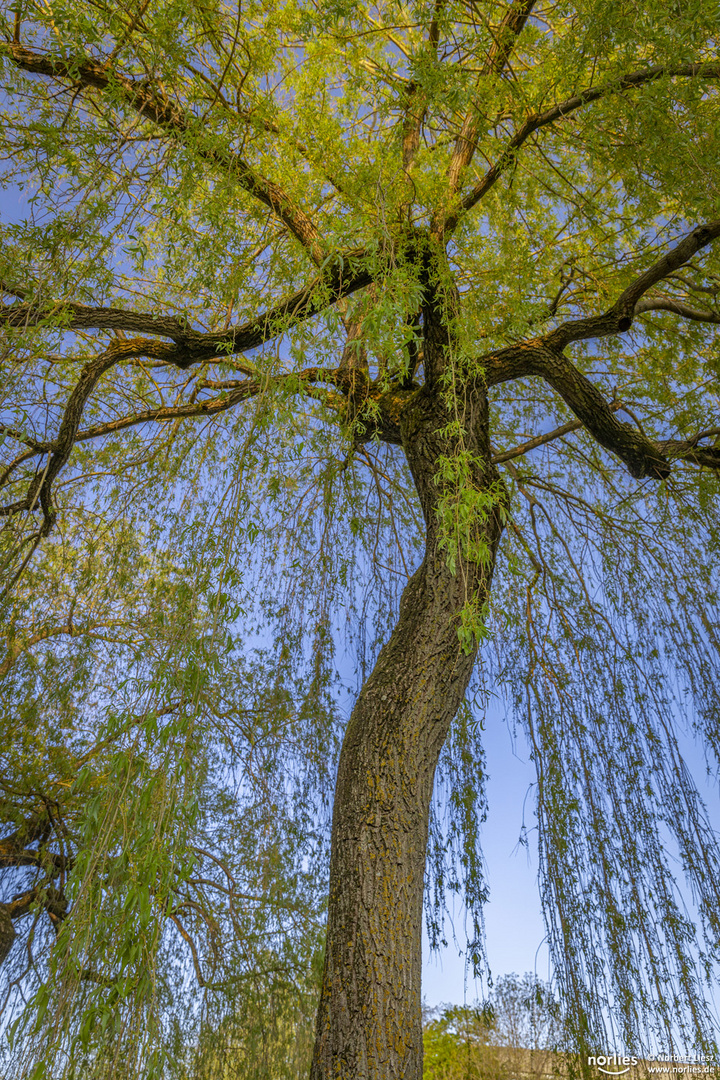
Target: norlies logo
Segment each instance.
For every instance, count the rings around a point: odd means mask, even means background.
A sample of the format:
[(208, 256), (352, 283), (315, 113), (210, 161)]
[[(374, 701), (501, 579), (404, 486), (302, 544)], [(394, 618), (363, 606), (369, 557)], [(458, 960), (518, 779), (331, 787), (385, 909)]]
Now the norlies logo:
[(610, 1076), (619, 1076), (627, 1073), (632, 1066), (637, 1066), (639, 1060), (634, 1056), (621, 1056), (615, 1054), (611, 1055), (588, 1056), (588, 1065), (594, 1065), (602, 1072)]

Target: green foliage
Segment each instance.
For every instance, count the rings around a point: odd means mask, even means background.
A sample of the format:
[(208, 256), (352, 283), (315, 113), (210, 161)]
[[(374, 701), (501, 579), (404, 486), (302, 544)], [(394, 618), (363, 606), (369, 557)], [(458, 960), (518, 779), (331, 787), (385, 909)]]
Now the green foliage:
[[(452, 445), (435, 474), (443, 557), (459, 576), (472, 564), (494, 570), (482, 526), (496, 513), (505, 524), (488, 604), (470, 588), (456, 617), (462, 651), (482, 661), (441, 756), (430, 836), (427, 912), (433, 941), (442, 941), (445, 888), (461, 892), (470, 916), (470, 958), (482, 968), (484, 765), (481, 732), (489, 694), (500, 694), (534, 757), (545, 910), (556, 971), (576, 1041), (712, 1048), (716, 1032), (706, 1004), (720, 955), (720, 856), (708, 813), (678, 751), (678, 721), (704, 741), (711, 773), (720, 765), (718, 474), (698, 467), (698, 448), (718, 454), (718, 242), (652, 287), (629, 332), (573, 341), (565, 355), (630, 428), (670, 454), (669, 440), (684, 441), (668, 481), (634, 480), (551, 383), (534, 374), (492, 381), (487, 454), (472, 450), (465, 405), (491, 381), (492, 362), (565, 321), (601, 315), (681, 234), (718, 216), (717, 2), (636, 6), (597, 0), (535, 5), (504, 65), (492, 67), (507, 6), (492, 3), (388, 4), (152, 0), (138, 5), (25, 0), (0, 15), (0, 148), (5, 215), (0, 227), (3, 498), (0, 819), (27, 862), (4, 867), (3, 902), (24, 904), (0, 999), (13, 1039), (8, 1059), (15, 1075), (102, 1078), (294, 1076), (306, 1060), (317, 977), (332, 779), (348, 701), (370, 669), (422, 554), (426, 525), (401, 448), (397, 416), (429, 384), (423, 352), (432, 294), (448, 341), (440, 387), (443, 434)], [(484, 1048), (483, 1021), (458, 1012), (428, 1029), (428, 1058), (444, 1077), (456, 1068), (458, 1025)], [(476, 154), (448, 187), (457, 135), (468, 121)], [(518, 131), (561, 101), (568, 107), (518, 145)], [(235, 346), (256, 319), (265, 329), (249, 351)], [(52, 460), (58, 465), (48, 508), (39, 492)], [(338, 298), (359, 265), (368, 275), (364, 287)], [(85, 308), (115, 310), (114, 321), (87, 322)], [(409, 153), (410, 120), (419, 115), (417, 146)], [(689, 883), (688, 896), (673, 883), (680, 865)]]
[(483, 1015), (482, 1011), (466, 1007), (443, 1007), (440, 1017), (426, 1023), (423, 1032), (424, 1053), (423, 1080), (454, 1080), (461, 1077), (465, 1080), (479, 1080), (480, 1076), (499, 1080), (504, 1074), (491, 1043), (492, 1025), (488, 1017)]
[(558, 1004), (547, 986), (528, 973), (522, 979), (515, 975), (501, 976), (483, 1006), (443, 1006), (434, 1011), (424, 1025), (423, 1033), (424, 1053), (423, 1080), (509, 1080), (520, 1077), (532, 1080), (536, 1077), (567, 1075), (566, 1059), (558, 1050), (558, 1040), (561, 1030)]

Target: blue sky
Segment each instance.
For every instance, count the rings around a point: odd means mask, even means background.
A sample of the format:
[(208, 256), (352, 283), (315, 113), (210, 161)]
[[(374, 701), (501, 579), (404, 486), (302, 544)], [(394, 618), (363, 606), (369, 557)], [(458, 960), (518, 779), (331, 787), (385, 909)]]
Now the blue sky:
[[(537, 837), (532, 786), (536, 773), (521, 734), (514, 740), (500, 708), (495, 707), (487, 718), (484, 733), (489, 778), (487, 788), (489, 810), (482, 837), (491, 895), (485, 909), (488, 960), (493, 979), (504, 974), (530, 972), (549, 982), (552, 977), (538, 887)], [(452, 942), (448, 928), (449, 946), (441, 952), (431, 955), (425, 938), (423, 961), (423, 995), (426, 1005), (432, 1008), (442, 1003), (469, 1004), (484, 997), (487, 988), (468, 971), (461, 951), (464, 939), (462, 911), (456, 908), (457, 945)], [(690, 772), (708, 809), (709, 817), (716, 830), (720, 832), (720, 793), (718, 781), (708, 773), (703, 751), (679, 717), (676, 726), (678, 742)], [(527, 846), (518, 843), (524, 825), (527, 832)], [(687, 893), (680, 881), (681, 892)]]
[[(494, 709), (486, 722), (484, 734), (489, 778), (487, 789), (489, 809), (483, 828), (483, 846), (491, 898), (485, 909), (488, 960), (492, 976), (530, 971), (547, 980), (550, 972), (537, 880), (537, 857), (533, 791), (529, 789), (535, 778), (535, 770), (522, 741), (513, 739), (500, 710)], [(424, 943), (423, 994), (428, 1006), (433, 1007), (442, 1002), (461, 1004), (483, 997), (484, 987), (465, 967), (464, 958), (452, 942), (449, 923), (445, 934), (451, 944), (440, 953), (430, 955), (426, 939)], [(455, 908), (455, 921), (458, 943), (462, 948), (464, 934), (462, 909)], [(518, 843), (524, 823), (528, 836), (528, 847)]]
[[(538, 890), (533, 785), (535, 773), (522, 737), (515, 743), (499, 708), (494, 708), (488, 718), (484, 733), (489, 779), (487, 788), (489, 811), (483, 830), (483, 845), (491, 900), (486, 907), (487, 951), (490, 969), (494, 977), (512, 972), (531, 972), (546, 980), (551, 976)], [(461, 950), (464, 943), (463, 911), (457, 906), (454, 912), (458, 944), (453, 943), (450, 924), (446, 931), (451, 944), (440, 953), (431, 956), (425, 942), (423, 976), (423, 992), (427, 1004), (432, 1007), (442, 1002), (461, 1003), (482, 997), (486, 988), (467, 971)], [(690, 771), (709, 805), (711, 818), (720, 829), (720, 808), (716, 786), (708, 784), (701, 751), (686, 738), (681, 738)], [(17, 220), (22, 214), (25, 199), (16, 189), (0, 193), (0, 209), (5, 222)], [(527, 831), (528, 847), (518, 843), (524, 824)]]
[[(486, 909), (488, 958), (493, 976), (513, 972), (535, 971), (543, 979), (549, 976), (547, 950), (543, 944), (545, 934), (537, 886), (537, 858), (534, 848), (535, 832), (529, 831), (529, 848), (518, 844), (525, 809), (526, 828), (532, 831), (534, 824), (533, 799), (529, 787), (534, 781), (534, 768), (521, 741), (515, 745), (501, 711), (496, 708), (487, 723), (484, 735), (489, 776), (488, 789), (489, 813), (483, 832), (483, 845), (492, 897)], [(449, 922), (446, 929), (449, 945), (439, 954), (430, 955), (426, 940), (424, 951), (423, 987), (427, 1002), (431, 1007), (443, 1002), (460, 1003), (482, 997), (483, 987), (466, 969), (461, 949), (464, 944), (463, 911), (457, 904), (454, 912), (458, 946), (452, 942), (452, 928)], [(13, 187), (0, 192), (0, 218), (7, 223), (21, 221), (28, 210), (26, 194)]]

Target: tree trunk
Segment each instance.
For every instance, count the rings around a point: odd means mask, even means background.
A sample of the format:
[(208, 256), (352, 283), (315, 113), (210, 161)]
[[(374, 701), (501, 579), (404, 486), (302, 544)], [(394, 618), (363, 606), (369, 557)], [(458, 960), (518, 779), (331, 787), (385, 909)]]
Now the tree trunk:
[[(439, 432), (451, 420), (440, 392), (425, 387), (411, 399), (400, 421), (403, 443), (423, 508), (427, 536), (424, 560), (403, 592), (398, 621), (355, 705), (341, 751), (334, 803), (326, 954), (311, 1080), (420, 1080), (422, 1073), (421, 985), (422, 909), (430, 801), (439, 752), (468, 685), (477, 648), (465, 654), (458, 639), (459, 615), (467, 599), (475, 595), (482, 604), (488, 593), (495, 553), (502, 527), (497, 498), (490, 513), (478, 516), (473, 535), (487, 544), (488, 560), (473, 562), (459, 556), (454, 575), (447, 566), (447, 553), (439, 544), (438, 500), (448, 491), (436, 482), (439, 459), (457, 454), (458, 443)], [(471, 452), (470, 487), (476, 491), (498, 491), (498, 476), (490, 463), (485, 392), (476, 387), (463, 398), (463, 448)]]

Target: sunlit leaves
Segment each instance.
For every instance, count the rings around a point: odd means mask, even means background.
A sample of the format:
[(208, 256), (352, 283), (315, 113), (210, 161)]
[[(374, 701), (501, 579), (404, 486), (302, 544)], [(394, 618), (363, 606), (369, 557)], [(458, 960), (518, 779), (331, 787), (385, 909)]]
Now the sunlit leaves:
[[(577, 429), (503, 462), (504, 482), (479, 492), (459, 415), (469, 381), (483, 379), (482, 353), (534, 337), (564, 319), (603, 312), (672, 239), (718, 211), (718, 80), (662, 74), (638, 88), (621, 83), (627, 73), (715, 59), (718, 5), (705, 0), (663, 9), (598, 1), (535, 5), (505, 69), (494, 75), (486, 66), (506, 4), (221, 3), (157, 0), (132, 7), (56, 0), (2, 15), (4, 36), (70, 66), (62, 79), (23, 72), (4, 45), (1, 149), (8, 200), (0, 266), (7, 304), (43, 304), (37, 327), (2, 327), (4, 455), (11, 505), (44, 469), (82, 366), (124, 332), (68, 331), (68, 301), (178, 317), (178, 326), (222, 331), (251, 318), (360, 250), (374, 284), (338, 304), (326, 283), (314, 291), (318, 315), (296, 325), (291, 311), (252, 356), (235, 356), (228, 344), (203, 364), (167, 365), (150, 346), (108, 370), (85, 405), (76, 442), (54, 489), (58, 524), (35, 552), (36, 505), (9, 519), (0, 539), (4, 567), (27, 565), (6, 599), (1, 812), (12, 827), (46, 813), (55, 839), (32, 842), (74, 859), (62, 882), (72, 909), (60, 928), (48, 916), (57, 861), (18, 870), (16, 885), (40, 889), (28, 904), (14, 974), (32, 999), (25, 1066), (41, 1075), (34, 1049), (82, 1075), (159, 1076), (164, 1069), (214, 1069), (218, 1052), (201, 1020), (209, 1018), (220, 1041), (242, 1043), (238, 1061), (259, 1059), (262, 1015), (272, 1015), (279, 1052), (262, 1066), (277, 1077), (298, 1015), (306, 1045), (315, 984), (328, 803), (344, 713), (393, 621), (401, 588), (420, 560), (424, 523), (400, 449), (378, 439), (379, 394), (412, 393), (424, 381), (422, 310), (430, 230), (454, 207), (447, 171), (466, 116), (478, 139), (460, 194), (503, 161), (497, 184), (436, 246), (432, 279), (446, 308), (445, 434), (458, 446), (437, 469), (444, 558), (460, 574), (464, 563), (491, 564), (478, 527), (500, 504), (506, 531), (489, 608), (470, 595), (458, 621), (464, 651), (483, 641), (483, 664), (508, 691), (538, 764), (546, 905), (559, 970), (581, 1034), (604, 1027), (601, 985), (630, 1037), (645, 1006), (661, 1028), (683, 1000), (654, 994), (671, 969), (685, 998), (688, 1037), (705, 1038), (691, 925), (669, 884), (661, 847), (670, 828), (697, 895), (701, 974), (711, 973), (718, 949), (712, 842), (698, 801), (678, 764), (668, 725), (682, 706), (717, 752), (717, 480), (678, 465), (658, 493), (627, 478), (610, 454)], [(716, 439), (718, 355), (714, 324), (648, 311), (624, 335), (572, 348), (572, 359), (623, 417), (655, 438)], [(479, 696), (476, 714), (461, 710), (440, 767), (441, 802), (430, 830), (437, 941), (444, 884), (464, 892), (472, 922), (472, 959), (481, 964), (484, 883), (478, 839), (484, 806)], [(534, 376), (492, 388), (490, 453), (499, 455), (573, 418), (556, 393)], [(710, 248), (653, 292), (716, 312), (720, 264)], [(527, 118), (592, 86), (604, 95), (535, 132), (515, 155), (502, 155)], [(254, 391), (224, 414), (158, 417), (158, 409), (196, 406), (251, 379)], [(352, 393), (337, 372), (348, 325), (357, 330)], [(307, 216), (321, 241), (303, 246), (286, 205)], [(415, 156), (403, 157), (410, 120), (418, 121)], [(621, 851), (647, 871), (640, 885), (621, 861)], [(642, 923), (656, 900), (667, 931)], [(200, 1018), (187, 1005), (205, 989)], [(83, 84), (87, 62), (104, 66)]]

